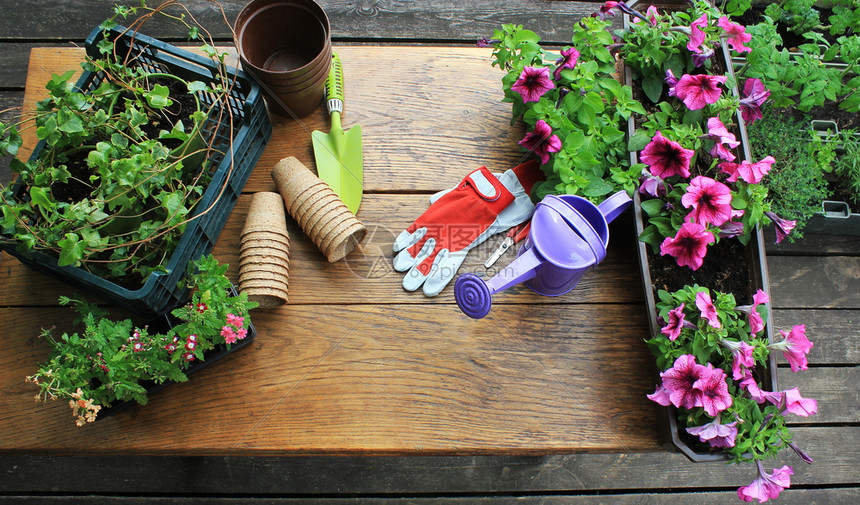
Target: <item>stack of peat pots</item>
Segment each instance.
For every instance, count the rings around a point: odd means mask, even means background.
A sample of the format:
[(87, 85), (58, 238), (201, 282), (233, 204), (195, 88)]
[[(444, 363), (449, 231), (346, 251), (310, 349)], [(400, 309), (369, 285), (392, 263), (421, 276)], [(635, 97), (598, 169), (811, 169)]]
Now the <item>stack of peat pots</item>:
[(239, 291), (246, 293), (250, 301), (257, 302), (261, 308), (273, 308), (288, 302), (289, 258), (290, 239), (287, 229), (283, 203), (279, 194), (272, 192), (257, 192), (252, 197), (250, 206), (241, 237), (239, 260)]

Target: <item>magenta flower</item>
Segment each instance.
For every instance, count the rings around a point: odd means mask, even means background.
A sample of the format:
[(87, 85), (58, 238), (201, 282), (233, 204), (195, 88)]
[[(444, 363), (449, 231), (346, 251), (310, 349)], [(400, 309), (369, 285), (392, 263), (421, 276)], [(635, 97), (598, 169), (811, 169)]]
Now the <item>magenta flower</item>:
[(243, 325), (244, 319), (245, 318), (240, 316), (236, 316), (228, 312), (226, 319), (227, 324), (231, 324), (240, 329)]
[(709, 47), (705, 47), (701, 53), (694, 53), (690, 56), (695, 67), (698, 68), (702, 66), (707, 60), (714, 56), (715, 53), (713, 49)]
[(571, 47), (571, 48), (561, 51), (561, 55), (562, 57), (555, 62), (557, 66), (554, 72), (554, 77), (556, 80), (560, 79), (560, 74), (563, 69), (573, 69), (577, 63), (580, 53), (577, 49)]
[(744, 160), (739, 164), (729, 161), (720, 163), (719, 167), (725, 173), (729, 174), (728, 182), (735, 182), (739, 178), (750, 184), (758, 184), (762, 179), (771, 169), (773, 164), (776, 160), (771, 156), (767, 156), (760, 161), (755, 163)]
[(540, 157), (542, 165), (548, 163), (550, 159), (550, 153), (558, 152), (562, 149), (562, 144), (558, 136), (552, 134), (552, 128), (543, 120), (538, 120), (535, 125), (534, 131), (526, 134), (519, 144)]
[(763, 117), (761, 107), (770, 95), (770, 92), (758, 78), (750, 78), (745, 81), (739, 104), (743, 120), (749, 124)]
[(660, 249), (661, 255), (669, 254), (677, 259), (676, 261), (679, 266), (687, 266), (693, 270), (697, 270), (702, 265), (706, 252), (707, 246), (715, 241), (715, 236), (704, 227), (701, 223), (687, 222), (682, 225), (675, 237), (667, 237), (661, 244)]
[(753, 298), (753, 305), (736, 306), (736, 310), (741, 311), (747, 314), (751, 330), (751, 334), (754, 335), (764, 329), (764, 323), (762, 317), (757, 310), (757, 306), (769, 302), (769, 296), (759, 288)]
[(722, 123), (718, 117), (712, 117), (707, 120), (708, 133), (702, 136), (702, 138), (714, 141), (714, 145), (710, 152), (711, 156), (721, 158), (727, 161), (733, 161), (736, 157), (731, 150), (739, 146), (740, 142), (736, 138), (734, 134), (728, 131), (726, 126)]
[(716, 308), (713, 303), (709, 293), (705, 292), (698, 292), (696, 295), (696, 305), (700, 312), (701, 317), (707, 320), (710, 326), (717, 329), (721, 327), (721, 325)]
[(701, 442), (708, 442), (711, 447), (720, 448), (735, 447), (735, 441), (738, 431), (736, 427), (737, 422), (734, 421), (728, 424), (721, 424), (718, 416), (712, 422), (700, 426), (689, 428), (685, 430), (692, 435), (698, 436)]
[(693, 388), (701, 392), (700, 399), (702, 406), (709, 416), (714, 417), (732, 405), (733, 401), (731, 396), (728, 391), (728, 385), (726, 381), (727, 375), (722, 369), (715, 368), (709, 363), (706, 368), (707, 372), (693, 384)]
[(231, 326), (227, 326), (223, 326), (220, 335), (225, 338), (225, 343), (232, 344), (236, 342), (237, 336)]
[(676, 96), (675, 93), (675, 86), (677, 85), (678, 81), (671, 69), (666, 69), (664, 80), (668, 86), (668, 96), (672, 97)]
[(683, 302), (680, 306), (669, 311), (668, 316), (669, 322), (661, 329), (661, 333), (663, 334), (673, 341), (677, 339), (684, 325), (685, 319), (685, 315), (683, 312), (685, 305)]
[(640, 152), (640, 159), (650, 166), (650, 170), (652, 174), (662, 178), (666, 178), (675, 175), (679, 175), (686, 178), (690, 176), (689, 167), (695, 151), (690, 149), (683, 148), (678, 142), (672, 141), (662, 136), (661, 132), (658, 130), (652, 138), (651, 142)]
[(662, 385), (658, 385), (654, 393), (646, 395), (647, 398), (663, 406), (668, 406), (672, 404), (669, 391)]
[(659, 16), (659, 13), (657, 9), (654, 5), (650, 5), (646, 10), (645, 15), (653, 26), (657, 26), (657, 20)]
[(784, 219), (772, 212), (768, 211), (764, 214), (771, 219), (775, 225), (776, 237), (776, 243), (779, 243), (787, 237), (795, 227), (797, 223), (796, 220), (790, 220)]
[(740, 487), (737, 492), (740, 499), (746, 502), (750, 502), (755, 499), (762, 503), (777, 498), (782, 490), (790, 487), (790, 476), (793, 475), (793, 469), (786, 465), (778, 469), (774, 469), (771, 474), (766, 473), (760, 460), (756, 460), (758, 472), (758, 476), (750, 485), (746, 486)]
[(667, 184), (662, 178), (652, 174), (647, 169), (643, 169), (639, 182), (640, 182), (638, 191), (642, 194), (657, 198), (661, 197), (666, 195), (668, 191)]
[(550, 77), (549, 70), (547, 67), (535, 68), (537, 67), (524, 67), (520, 76), (510, 88), (519, 93), (522, 97), (524, 102), (536, 102), (549, 90), (556, 87)]
[(716, 76), (704, 74), (694, 74), (696, 75), (685, 74), (678, 81), (675, 87), (675, 96), (681, 100), (691, 110), (698, 110), (703, 108), (708, 104), (714, 103), (720, 98), (722, 91), (719, 85), (725, 83), (727, 76)]
[(731, 202), (732, 198), (730, 188), (724, 184), (708, 177), (696, 176), (689, 184), (686, 192), (682, 197), (681, 202), (684, 207), (693, 209), (687, 217), (700, 224), (710, 224), (714, 226), (720, 226), (731, 218), (732, 213)]
[(744, 45), (745, 43), (750, 41), (752, 37), (751, 35), (745, 32), (745, 28), (741, 25), (730, 21), (728, 17), (722, 16), (717, 23), (719, 27), (723, 28), (728, 36), (727, 43), (732, 49), (740, 53), (745, 52), (752, 52), (751, 48)]
[(720, 230), (719, 235), (722, 238), (731, 238), (736, 237), (742, 235), (744, 231), (744, 227), (743, 223), (735, 221), (728, 221), (720, 226)]
[(742, 369), (743, 379), (738, 383), (742, 389), (747, 391), (750, 396), (755, 402), (760, 404), (768, 400), (769, 396), (775, 394), (761, 389), (757, 381), (753, 378), (751, 370), (746, 369)]
[(702, 14), (702, 16), (691, 23), (690, 28), (690, 38), (687, 44), (687, 49), (694, 53), (701, 53), (703, 52), (701, 47), (705, 40), (705, 33), (702, 28), (706, 27), (708, 22), (706, 14)]
[(799, 416), (806, 417), (817, 414), (817, 401), (810, 398), (803, 398), (800, 393), (797, 387), (782, 391), (782, 400), (779, 404), (783, 409), (783, 413), (788, 412)]
[(755, 366), (755, 361), (753, 355), (754, 347), (743, 341), (730, 340), (725, 338), (719, 341), (721, 346), (731, 351), (733, 357), (732, 368), (732, 376), (733, 380), (742, 380), (745, 376), (744, 371)]
[(707, 367), (697, 364), (693, 355), (686, 354), (681, 356), (675, 360), (673, 367), (661, 373), (662, 385), (668, 393), (671, 403), (677, 407), (690, 408), (702, 406), (701, 391), (693, 387), (699, 380), (710, 375)]
[(768, 344), (768, 349), (782, 351), (784, 356), (789, 362), (792, 372), (808, 369), (807, 356), (814, 344), (805, 336), (805, 325), (796, 325), (787, 333), (780, 331), (783, 340), (776, 343)]

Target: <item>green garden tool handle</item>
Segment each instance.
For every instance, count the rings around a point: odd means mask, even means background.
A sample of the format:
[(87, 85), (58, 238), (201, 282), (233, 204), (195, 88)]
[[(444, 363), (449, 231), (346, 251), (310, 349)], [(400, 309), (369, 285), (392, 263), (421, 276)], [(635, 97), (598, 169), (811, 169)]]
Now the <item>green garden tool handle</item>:
[(332, 58), (330, 71), (327, 77), (326, 82), (327, 105), (329, 114), (332, 116), (332, 129), (341, 129), (340, 122), (340, 114), (343, 110), (344, 90), (344, 80), (342, 63), (337, 53), (333, 53)]

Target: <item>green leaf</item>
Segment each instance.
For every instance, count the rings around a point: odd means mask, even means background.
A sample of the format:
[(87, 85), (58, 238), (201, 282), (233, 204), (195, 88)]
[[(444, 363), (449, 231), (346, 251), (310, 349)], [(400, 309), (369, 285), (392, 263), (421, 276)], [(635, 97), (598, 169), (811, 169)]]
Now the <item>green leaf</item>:
[(59, 266), (79, 266), (82, 260), (86, 245), (85, 243), (80, 241), (78, 235), (74, 233), (67, 233), (64, 239), (58, 242), (58, 244), (61, 248), (58, 263)]
[(664, 206), (664, 202), (658, 198), (655, 198), (647, 200), (641, 202), (641, 207), (643, 211), (650, 217), (656, 217), (660, 215), (662, 210)]
[(662, 79), (653, 75), (652, 76), (644, 77), (642, 83), (643, 90), (648, 98), (655, 103), (659, 101), (663, 91), (663, 87), (664, 83)]
[(147, 102), (151, 107), (161, 109), (170, 106), (172, 102), (169, 97), (169, 89), (165, 86), (156, 83), (151, 90), (144, 95)]

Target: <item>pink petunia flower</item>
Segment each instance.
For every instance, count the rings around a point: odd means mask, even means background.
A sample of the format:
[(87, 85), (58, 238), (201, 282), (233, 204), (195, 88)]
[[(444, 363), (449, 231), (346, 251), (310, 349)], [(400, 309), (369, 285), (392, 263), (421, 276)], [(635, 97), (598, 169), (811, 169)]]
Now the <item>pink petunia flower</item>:
[(730, 188), (724, 184), (708, 177), (698, 176), (693, 178), (681, 200), (682, 205), (686, 208), (693, 208), (687, 218), (702, 224), (710, 224), (714, 226), (720, 226), (731, 218), (732, 209), (731, 204), (732, 197)]
[(722, 123), (718, 117), (712, 117), (707, 120), (708, 133), (702, 136), (702, 138), (714, 141), (714, 145), (710, 152), (711, 156), (721, 158), (727, 161), (733, 161), (736, 157), (731, 150), (739, 146), (740, 142), (736, 138), (734, 134), (728, 131), (726, 126)]
[(668, 254), (676, 258), (676, 261), (679, 266), (687, 266), (693, 270), (697, 270), (702, 265), (706, 252), (707, 246), (716, 240), (713, 234), (706, 229), (703, 224), (687, 222), (682, 225), (675, 237), (668, 237), (661, 243), (660, 250), (662, 256)]
[(720, 98), (722, 91), (719, 86), (726, 82), (727, 76), (718, 76), (703, 74), (694, 74), (696, 75), (685, 74), (678, 81), (675, 87), (675, 96), (681, 100), (691, 110), (699, 110), (710, 104), (714, 103)]
[(753, 376), (751, 371), (748, 369), (742, 369), (743, 378), (739, 383), (740, 388), (746, 391), (755, 402), (760, 404), (766, 402), (772, 393), (761, 389), (758, 383)]
[(750, 78), (745, 81), (739, 104), (743, 120), (749, 124), (763, 117), (761, 107), (770, 95), (770, 92), (758, 78)]
[(789, 362), (792, 372), (808, 369), (807, 355), (814, 345), (805, 335), (806, 330), (805, 325), (796, 325), (787, 333), (779, 331), (783, 338), (780, 342), (768, 344), (768, 349), (782, 351), (784, 356)]
[(719, 235), (722, 238), (731, 238), (739, 236), (744, 233), (744, 227), (743, 223), (735, 221), (728, 221), (720, 226), (720, 230)]
[(701, 391), (693, 387), (697, 382), (710, 374), (708, 368), (695, 362), (695, 356), (687, 354), (681, 356), (674, 361), (673, 367), (661, 373), (662, 385), (667, 391), (671, 403), (677, 407), (690, 408), (702, 406)]
[(761, 314), (757, 311), (757, 307), (762, 304), (769, 302), (769, 297), (763, 290), (759, 289), (753, 296), (753, 305), (736, 306), (736, 310), (746, 313), (748, 316), (748, 321), (750, 325), (752, 336), (764, 329), (764, 323)]
[(696, 427), (686, 428), (686, 432), (699, 437), (700, 441), (704, 442), (708, 442), (711, 447), (718, 448), (726, 448), (735, 446), (735, 441), (738, 431), (736, 427), (737, 421), (726, 424), (721, 424), (718, 416), (712, 422)]
[(659, 17), (659, 13), (657, 9), (654, 5), (650, 5), (646, 10), (645, 15), (650, 22), (652, 26), (657, 26), (657, 20)]
[(690, 28), (690, 38), (687, 44), (687, 49), (694, 53), (701, 53), (703, 52), (701, 47), (705, 40), (705, 32), (701, 29), (707, 26), (708, 19), (706, 14), (701, 14), (703, 15), (691, 23)]
[(738, 497), (743, 501), (750, 502), (756, 499), (762, 504), (770, 499), (776, 499), (782, 490), (790, 487), (790, 476), (793, 475), (793, 469), (786, 465), (778, 469), (774, 469), (771, 474), (765, 473), (761, 460), (756, 460), (758, 472), (758, 476), (750, 485), (741, 487), (737, 491)]
[(707, 320), (710, 326), (717, 329), (721, 327), (721, 325), (716, 307), (714, 305), (708, 292), (698, 292), (696, 295), (696, 306), (700, 311), (701, 317)]
[(535, 125), (534, 131), (526, 134), (527, 135), (518, 143), (541, 158), (541, 164), (547, 164), (550, 160), (550, 153), (561, 151), (562, 146), (561, 142), (557, 135), (552, 135), (552, 128), (543, 120), (538, 120)]
[(746, 342), (742, 341), (731, 340), (724, 338), (720, 340), (719, 344), (727, 349), (731, 352), (733, 357), (732, 368), (732, 376), (733, 380), (742, 380), (745, 376), (744, 371), (755, 366), (755, 361), (753, 355), (754, 347)]
[(646, 395), (647, 398), (663, 406), (668, 406), (673, 404), (670, 398), (670, 392), (662, 385), (658, 385), (654, 393)]
[(683, 302), (680, 306), (669, 311), (668, 316), (669, 322), (661, 329), (661, 333), (668, 337), (672, 341), (676, 340), (680, 334), (681, 331), (684, 326), (685, 319), (685, 315), (683, 311), (685, 305)]
[(806, 417), (817, 414), (817, 401), (810, 398), (803, 398), (800, 393), (797, 387), (783, 391), (783, 400), (779, 405), (784, 409), (783, 413), (788, 412), (799, 416)]
[(519, 93), (522, 97), (524, 102), (536, 102), (549, 90), (556, 87), (550, 77), (549, 68), (545, 67), (538, 68), (534, 67), (524, 67), (520, 76), (510, 88)]
[(555, 62), (557, 66), (554, 72), (554, 78), (559, 81), (561, 71), (565, 69), (573, 69), (577, 63), (580, 53), (577, 49), (571, 47), (571, 48), (561, 50), (561, 55), (562, 57)]
[(707, 372), (693, 384), (693, 388), (700, 391), (700, 398), (702, 406), (708, 415), (714, 417), (732, 405), (733, 401), (728, 389), (728, 385), (726, 381), (727, 375), (722, 369), (715, 368), (709, 363), (706, 368)]
[(744, 45), (745, 43), (750, 41), (752, 37), (751, 35), (746, 33), (744, 27), (739, 24), (731, 22), (727, 16), (723, 16), (718, 20), (717, 25), (722, 28), (728, 36), (727, 43), (732, 49), (740, 53), (745, 52), (752, 52), (751, 48)]
[(640, 153), (640, 159), (650, 166), (650, 172), (654, 175), (663, 178), (678, 175), (685, 178), (690, 176), (689, 166), (695, 151), (690, 149), (683, 148), (678, 142), (672, 141), (664, 137), (658, 129), (651, 141)]
[(762, 179), (771, 169), (773, 164), (776, 160), (771, 156), (767, 156), (755, 164), (744, 159), (740, 164), (728, 161), (720, 163), (719, 168), (725, 173), (730, 175), (727, 182), (735, 182), (739, 178), (750, 184), (758, 184)]
[(784, 219), (772, 212), (768, 211), (764, 214), (773, 221), (776, 234), (776, 243), (779, 243), (790, 235), (790, 234), (796, 226), (797, 222), (796, 220), (790, 220)]

